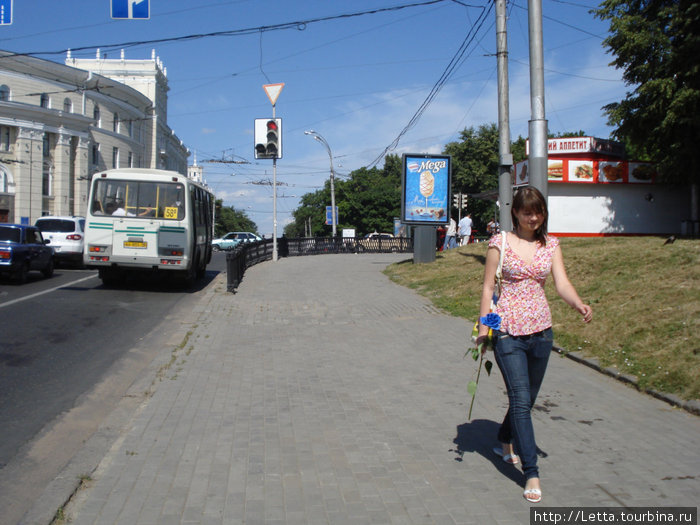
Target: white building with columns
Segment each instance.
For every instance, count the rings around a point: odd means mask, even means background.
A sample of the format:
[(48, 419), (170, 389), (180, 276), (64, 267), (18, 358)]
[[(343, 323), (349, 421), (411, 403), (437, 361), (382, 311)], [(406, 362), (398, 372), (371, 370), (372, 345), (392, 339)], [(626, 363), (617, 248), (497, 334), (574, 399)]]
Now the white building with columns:
[(116, 59), (101, 58), (99, 50), (95, 59), (74, 59), (69, 51), (65, 65), (33, 57), (0, 51), (0, 222), (33, 223), (41, 215), (85, 215), (90, 178), (96, 172), (112, 168), (138, 167), (168, 169), (187, 175), (189, 151), (167, 125), (167, 72), (154, 52), (149, 60), (126, 60), (123, 53)]

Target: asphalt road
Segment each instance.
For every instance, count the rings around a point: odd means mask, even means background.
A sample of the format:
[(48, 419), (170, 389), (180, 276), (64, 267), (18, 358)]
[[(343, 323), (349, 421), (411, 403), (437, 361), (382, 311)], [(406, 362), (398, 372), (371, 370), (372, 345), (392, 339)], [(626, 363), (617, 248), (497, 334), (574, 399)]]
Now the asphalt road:
[[(17, 286), (6, 280), (0, 280), (0, 430), (0, 490), (8, 497), (7, 487), (13, 486), (19, 494), (29, 494), (42, 487), (57, 474), (65, 463), (115, 405), (133, 379), (150, 362), (149, 347), (155, 353), (168, 337), (168, 321), (187, 315), (201, 290), (225, 267), (225, 254), (215, 254), (204, 280), (191, 288), (164, 280), (129, 279), (122, 288), (103, 287), (95, 271), (59, 268), (51, 279), (46, 279), (39, 273), (30, 274), (29, 283)], [(92, 407), (88, 423), (71, 424), (69, 433), (51, 432), (76, 407), (89, 401)], [(0, 495), (0, 510), (10, 512), (4, 505), (11, 505), (17, 514), (24, 507), (13, 493), (13, 501), (9, 503)], [(51, 458), (56, 461), (37, 461), (37, 456)], [(121, 381), (112, 380), (111, 374), (124, 376)], [(138, 359), (134, 359), (133, 347), (139, 347)], [(40, 453), (35, 444), (43, 440)], [(28, 486), (22, 490), (22, 479)]]

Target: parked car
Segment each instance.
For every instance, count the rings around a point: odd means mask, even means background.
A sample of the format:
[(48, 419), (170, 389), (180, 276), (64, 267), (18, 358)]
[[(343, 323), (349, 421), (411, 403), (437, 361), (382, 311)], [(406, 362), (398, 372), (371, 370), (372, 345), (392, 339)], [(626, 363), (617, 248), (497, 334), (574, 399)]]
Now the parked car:
[(405, 239), (401, 238), (396, 238), (392, 233), (382, 233), (374, 232), (366, 235), (358, 241), (357, 250), (360, 252), (368, 251), (383, 252), (394, 252), (403, 251), (405, 242)]
[(43, 238), (39, 229), (34, 226), (15, 224), (0, 224), (0, 273), (8, 275), (16, 281), (21, 283), (26, 282), (29, 271), (41, 271), (46, 278), (53, 276), (54, 266), (54, 251)]
[(222, 237), (212, 240), (212, 247), (216, 250), (227, 250), (232, 249), (240, 243), (243, 242), (256, 242), (263, 239), (259, 236), (250, 232), (229, 232)]
[(50, 246), (54, 249), (54, 258), (57, 263), (67, 262), (82, 266), (83, 264), (83, 257), (85, 221), (84, 217), (45, 216), (38, 219), (35, 224), (42, 233), (43, 238), (49, 241)]

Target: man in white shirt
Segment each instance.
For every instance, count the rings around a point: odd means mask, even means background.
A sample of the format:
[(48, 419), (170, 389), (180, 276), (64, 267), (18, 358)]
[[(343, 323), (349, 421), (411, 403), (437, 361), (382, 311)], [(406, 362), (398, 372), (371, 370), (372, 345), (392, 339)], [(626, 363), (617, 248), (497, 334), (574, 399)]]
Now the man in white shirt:
[(471, 235), (472, 228), (472, 224), (471, 214), (467, 212), (467, 215), (460, 220), (459, 224), (458, 233), (460, 237), (460, 246), (468, 245)]
[(443, 251), (457, 247), (456, 241), (457, 225), (456, 221), (452, 218), (450, 218), (449, 225), (447, 229), (444, 243), (443, 247)]

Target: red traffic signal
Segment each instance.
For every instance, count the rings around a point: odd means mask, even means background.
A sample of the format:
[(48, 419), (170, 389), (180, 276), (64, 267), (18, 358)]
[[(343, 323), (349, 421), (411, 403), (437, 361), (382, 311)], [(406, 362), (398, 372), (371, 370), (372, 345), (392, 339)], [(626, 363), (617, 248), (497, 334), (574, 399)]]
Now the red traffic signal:
[(274, 159), (282, 158), (281, 139), (281, 129), (282, 119), (255, 119), (255, 159), (262, 159), (269, 158)]

